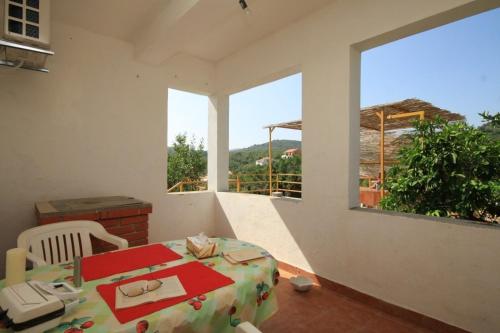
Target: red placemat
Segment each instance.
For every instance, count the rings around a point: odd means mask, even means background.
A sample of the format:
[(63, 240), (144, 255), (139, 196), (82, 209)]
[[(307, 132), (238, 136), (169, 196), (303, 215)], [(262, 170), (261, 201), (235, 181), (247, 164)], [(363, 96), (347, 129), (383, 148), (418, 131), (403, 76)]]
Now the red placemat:
[[(173, 305), (180, 303), (189, 299), (214, 290), (234, 283), (233, 280), (218, 272), (204, 265), (197, 261), (193, 261), (185, 264), (142, 275), (132, 278), (109, 284), (104, 284), (97, 286), (97, 290), (106, 302), (118, 321), (122, 324), (147, 315)], [(122, 309), (115, 309), (116, 286), (139, 280), (144, 280), (159, 279), (177, 275), (188, 295), (172, 298)]]
[(113, 252), (110, 252), (82, 258), (82, 275), (85, 281), (90, 281), (121, 273), (180, 259), (183, 257), (160, 243)]

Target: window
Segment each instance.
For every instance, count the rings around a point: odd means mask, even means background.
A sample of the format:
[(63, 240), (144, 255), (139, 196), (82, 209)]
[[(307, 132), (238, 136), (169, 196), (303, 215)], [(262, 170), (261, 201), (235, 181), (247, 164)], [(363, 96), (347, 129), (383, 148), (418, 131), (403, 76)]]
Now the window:
[[(229, 170), (230, 168), (229, 191), (267, 195), (272, 194), (299, 198), (302, 194), (301, 186), (302, 180), (302, 141), (302, 76), (300, 73), (246, 90), (230, 96), (230, 127), (229, 138), (230, 152)], [(269, 143), (271, 143), (271, 156), (269, 152)]]
[[(500, 9), (496, 9), (363, 52), (361, 58), (360, 167), (359, 179), (360, 193), (360, 206), (411, 213), (475, 220), (490, 223), (500, 223), (498, 207), (499, 197), (500, 154), (498, 122), (500, 107), (498, 91), (500, 79), (499, 43), (500, 27)], [(489, 118), (479, 114), (489, 110)]]
[(208, 125), (208, 97), (178, 90), (168, 89), (168, 152), (167, 181), (169, 193), (189, 191), (201, 191), (207, 189), (207, 158), (208, 154), (207, 149)]

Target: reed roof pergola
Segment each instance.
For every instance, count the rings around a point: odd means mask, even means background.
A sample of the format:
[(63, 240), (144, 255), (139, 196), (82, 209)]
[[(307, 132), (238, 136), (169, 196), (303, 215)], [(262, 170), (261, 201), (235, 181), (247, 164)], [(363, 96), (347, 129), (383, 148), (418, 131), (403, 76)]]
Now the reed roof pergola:
[(448, 121), (456, 121), (465, 119), (462, 115), (439, 108), (428, 102), (413, 98), (391, 103), (383, 104), (362, 108), (360, 112), (360, 127), (380, 131), (381, 129), (381, 122), (378, 113), (383, 111), (386, 118), (386, 120), (392, 120), (384, 123), (384, 129), (386, 131), (413, 127), (414, 116), (418, 116), (423, 112), (423, 119), (433, 119), (438, 116)]
[(263, 127), (266, 128), (273, 128), (271, 129), (280, 128), (291, 129), (298, 130), (302, 130), (302, 120), (296, 120), (294, 121), (286, 122), (268, 125)]
[[(360, 110), (360, 127), (369, 130), (373, 130), (379, 132), (379, 161), (364, 161), (364, 163), (379, 164), (380, 168), (380, 178), (382, 183), (384, 178), (384, 159), (385, 131), (399, 130), (413, 127), (413, 121), (416, 119), (433, 119), (438, 116), (448, 121), (456, 121), (465, 120), (462, 115), (439, 108), (428, 102), (415, 98), (411, 98), (396, 102), (365, 107)], [(298, 130), (302, 130), (302, 119), (294, 121), (272, 124), (263, 127), (269, 130), (269, 142), (268, 146), (269, 160), (269, 186), (270, 196), (272, 193), (272, 133), (276, 128), (280, 128)]]

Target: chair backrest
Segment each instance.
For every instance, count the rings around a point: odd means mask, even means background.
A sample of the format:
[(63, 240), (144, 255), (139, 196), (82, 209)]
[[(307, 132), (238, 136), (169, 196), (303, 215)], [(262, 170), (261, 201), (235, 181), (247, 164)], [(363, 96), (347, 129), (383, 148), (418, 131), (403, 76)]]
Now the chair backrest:
[(19, 234), (17, 242), (19, 247), (24, 248), (38, 257), (42, 258), (47, 264), (62, 264), (72, 262), (75, 256), (79, 256), (83, 257), (92, 255), (92, 247), (90, 238), (90, 234), (99, 234), (106, 231), (101, 224), (91, 221), (68, 221), (40, 226), (29, 229)]

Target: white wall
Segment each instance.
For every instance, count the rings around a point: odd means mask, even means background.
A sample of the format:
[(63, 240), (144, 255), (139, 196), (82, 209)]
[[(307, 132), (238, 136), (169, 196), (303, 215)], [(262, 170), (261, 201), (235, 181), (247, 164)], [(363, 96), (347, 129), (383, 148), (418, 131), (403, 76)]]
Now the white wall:
[[(0, 245), (0, 277), (4, 267), (4, 251), (13, 246), (18, 232), (34, 225), (33, 202), (42, 200), (102, 195), (129, 195), (153, 202), (150, 235), (152, 241), (183, 237), (201, 230), (236, 236), (262, 245), (282, 260), (379, 298), (464, 328), (479, 332), (500, 331), (500, 300), (498, 255), (500, 251), (499, 230), (349, 210), (349, 197), (357, 197), (348, 187), (357, 173), (357, 134), (356, 119), (359, 106), (358, 83), (349, 80), (357, 62), (350, 45), (366, 46), (461, 16), (464, 9), (451, 11), (444, 17), (425, 19), (469, 2), (465, 0), (378, 0), (340, 1), (223, 60), (214, 68), (204, 61), (178, 56), (167, 66), (151, 67), (134, 62), (132, 45), (56, 23), (52, 30), (55, 55), (49, 62), (50, 74), (0, 69)], [(246, 88), (282, 73), (292, 72), (301, 68), (303, 80), (303, 201), (295, 202), (250, 195), (211, 192), (166, 195), (166, 92), (168, 86), (208, 94), (220, 95)], [(479, 9), (498, 4), (498, 0), (474, 2)], [(406, 31), (394, 30), (407, 25)], [(338, 176), (324, 179), (330, 173)]]
[(356, 77), (359, 66), (359, 52), (353, 51), (353, 45), (360, 48), (372, 46), (456, 19), (466, 14), (500, 5), (499, 1), (482, 1), (470, 3), (466, 0), (416, 1), (405, 0), (363, 1), (341, 0), (283, 30), (244, 49), (217, 64), (216, 85), (219, 93), (235, 92), (291, 68), (301, 68), (303, 80), (303, 201), (298, 202), (241, 194), (217, 193), (216, 210), (216, 229), (218, 233), (254, 242), (266, 248), (279, 259), (381, 299), (475, 332), (500, 332), (500, 299), (498, 254), (500, 250), (500, 229), (449, 223), (348, 209), (357, 195), (357, 177), (359, 134), (359, 83)]
[(5, 250), (14, 246), (19, 232), (36, 224), (33, 206), (35, 201), (92, 196), (128, 195), (152, 202), (153, 206), (150, 228), (150, 240), (155, 241), (180, 238), (200, 231), (213, 232), (213, 193), (205, 193), (194, 196), (166, 195), (167, 86), (209, 94), (213, 86), (213, 66), (196, 59), (176, 56), (169, 65), (158, 67), (142, 65), (133, 60), (134, 51), (132, 45), (57, 23), (52, 26), (52, 47), (56, 54), (49, 61), (50, 74), (0, 68), (0, 277), (4, 275)]

